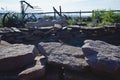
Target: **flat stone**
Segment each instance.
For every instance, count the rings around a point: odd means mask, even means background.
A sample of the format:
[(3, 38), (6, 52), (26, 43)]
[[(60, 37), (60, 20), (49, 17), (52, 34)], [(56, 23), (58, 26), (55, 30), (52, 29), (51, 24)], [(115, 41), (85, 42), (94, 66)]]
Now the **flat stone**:
[(104, 75), (104, 73), (115, 74), (119, 74), (120, 72), (120, 47), (109, 44), (102, 41), (99, 41), (95, 40), (97, 41), (87, 40), (83, 43), (85, 43), (82, 47), (83, 52), (85, 55), (87, 62), (90, 66), (92, 68), (96, 71), (98, 72), (102, 72)]
[(34, 59), (36, 55), (34, 52), (36, 52), (32, 49), (34, 49), (34, 46), (32, 45), (16, 44), (1, 44), (0, 47), (0, 73), (9, 73), (20, 70), (22, 68), (29, 64), (30, 64), (35, 61), (34, 60)]
[(18, 77), (19, 75), (18, 80), (32, 80), (39, 79), (45, 75), (45, 63), (46, 65), (45, 61), (46, 63), (44, 56), (38, 56), (34, 59), (36, 59), (36, 61), (35, 65), (32, 65), (28, 68), (24, 70), (20, 73), (19, 72)]
[(60, 66), (65, 68), (78, 71), (82, 71), (86, 69), (88, 66), (88, 65), (85, 60), (84, 57), (84, 56), (80, 47), (76, 47), (68, 45), (61, 43), (54, 42), (50, 42), (46, 43), (42, 42), (40, 44), (39, 42), (38, 48), (41, 54), (45, 55), (47, 59), (47, 63), (54, 65)]

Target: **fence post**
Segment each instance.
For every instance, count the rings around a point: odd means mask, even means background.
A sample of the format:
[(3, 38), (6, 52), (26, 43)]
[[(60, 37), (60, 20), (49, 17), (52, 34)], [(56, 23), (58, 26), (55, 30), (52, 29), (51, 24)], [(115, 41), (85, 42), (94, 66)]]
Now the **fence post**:
[(80, 9), (80, 25), (82, 22), (81, 11)]

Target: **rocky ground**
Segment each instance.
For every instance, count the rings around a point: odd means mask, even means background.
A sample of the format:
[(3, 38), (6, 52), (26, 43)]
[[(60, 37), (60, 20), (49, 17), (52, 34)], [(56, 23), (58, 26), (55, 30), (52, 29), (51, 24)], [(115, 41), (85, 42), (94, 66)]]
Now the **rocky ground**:
[[(120, 31), (115, 29), (114, 27), (110, 27), (113, 29), (106, 28), (108, 29), (94, 28), (89, 29), (85, 28), (82, 28), (82, 32), (79, 31), (78, 28), (68, 29), (65, 27), (61, 29), (61, 25), (57, 25), (56, 28), (49, 28), (51, 29), (46, 28), (42, 31), (38, 29), (31, 30), (21, 29), (21, 32), (14, 32), (0, 33), (1, 37), (0, 48), (0, 80), (120, 80), (120, 36)], [(99, 32), (99, 30), (101, 31), (103, 32)], [(107, 34), (106, 32), (107, 29)]]
[(119, 46), (115, 46), (102, 41), (96, 40), (98, 41), (90, 40), (86, 40), (85, 42), (84, 40), (84, 45), (81, 47), (72, 46), (64, 43), (56, 42), (40, 42), (37, 47), (37, 49), (34, 45), (16, 44), (10, 44), (4, 41), (1, 41), (0, 46), (0, 80), (120, 80), (120, 56), (120, 48)]

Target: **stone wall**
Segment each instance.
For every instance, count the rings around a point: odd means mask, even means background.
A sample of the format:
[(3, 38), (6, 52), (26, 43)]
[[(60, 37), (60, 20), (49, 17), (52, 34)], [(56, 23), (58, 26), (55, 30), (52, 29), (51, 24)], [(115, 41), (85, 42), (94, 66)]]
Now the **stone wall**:
[(84, 40), (84, 44), (81, 49), (81, 47), (77, 47), (65, 44), (66, 43), (52, 42), (42, 42), (38, 44), (38, 48), (36, 50), (36, 47), (32, 45), (14, 44), (9, 44), (2, 41), (2, 42), (0, 45), (0, 70), (0, 80), (120, 80), (120, 75), (119, 77), (120, 71), (120, 59), (119, 55), (120, 51), (120, 47), (109, 44), (102, 41), (100, 41), (86, 40), (85, 42)]
[(82, 46), (83, 45), (83, 41), (87, 39), (91, 39), (96, 40), (98, 39), (112, 44), (116, 45), (120, 43), (119, 40), (120, 42), (119, 34), (120, 36), (120, 28), (114, 27), (91, 27), (93, 28), (87, 27), (81, 27), (77, 25), (73, 25), (68, 27), (69, 26), (62, 27), (62, 26), (58, 24), (53, 26), (44, 27), (28, 28), (30, 29), (26, 28), (21, 28), (17, 29), (13, 28), (3, 28), (3, 32), (1, 33), (0, 34), (2, 35), (2, 39), (11, 43), (17, 43), (32, 44), (36, 45), (40, 42), (42, 41), (45, 42), (52, 42), (50, 41), (59, 42), (63, 42), (68, 44), (77, 46), (80, 45)]

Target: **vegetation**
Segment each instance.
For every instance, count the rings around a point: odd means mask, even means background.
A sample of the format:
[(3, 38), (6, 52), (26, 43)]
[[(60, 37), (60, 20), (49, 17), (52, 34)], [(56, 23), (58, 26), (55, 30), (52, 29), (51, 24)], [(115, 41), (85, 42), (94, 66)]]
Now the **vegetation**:
[(102, 21), (102, 17), (105, 13), (105, 11), (103, 10), (96, 10), (92, 12), (92, 20), (95, 20), (95, 18), (98, 22), (99, 23), (103, 22)]
[(93, 11), (92, 16), (92, 20), (96, 20), (97, 24), (96, 26), (102, 25), (100, 26), (105, 25), (113, 25), (115, 23), (120, 23), (120, 13), (117, 12), (116, 14), (114, 11), (110, 10), (109, 11), (103, 10), (95, 10), (97, 11)]
[(2, 21), (0, 17), (0, 27), (2, 27)]
[[(94, 26), (92, 27), (97, 26), (112, 25), (115, 23), (120, 23), (120, 12), (115, 12), (112, 10), (107, 11), (105, 10), (95, 10), (92, 12), (92, 16), (90, 17), (81, 17), (83, 18), (78, 17), (72, 18), (73, 17), (68, 17), (67, 20), (67, 24), (70, 25), (81, 24), (79, 25), (86, 24), (88, 25), (86, 26)], [(26, 21), (36, 21), (36, 17), (33, 15), (29, 17), (26, 17), (24, 20), (20, 14), (12, 13), (7, 13), (5, 14), (4, 15), (2, 19), (0, 16), (1, 21), (0, 19), (0, 28), (1, 26), (10, 27), (21, 27), (21, 26), (23, 27)], [(49, 16), (44, 16), (44, 19), (49, 19), (53, 20), (53, 17)]]
[(120, 23), (120, 12), (115, 12), (112, 10), (107, 11), (105, 10), (94, 10), (92, 13), (92, 17), (91, 18), (89, 17), (84, 18), (80, 19), (79, 17), (79, 21), (77, 17), (77, 19), (73, 19), (71, 18), (67, 20), (68, 25), (73, 25), (79, 23), (83, 24), (82, 23), (87, 24), (87, 26), (94, 26), (92, 27), (98, 26), (102, 26), (106, 25), (110, 26), (114, 24), (115, 23)]
[(78, 22), (74, 19), (69, 19), (68, 21), (67, 19), (67, 24), (70, 25), (74, 25)]
[(105, 24), (107, 25), (111, 24), (110, 25), (114, 23), (119, 23), (120, 21), (120, 13), (114, 13), (113, 11), (109, 11), (105, 13), (102, 17)]
[(75, 19), (69, 18), (67, 21), (68, 25), (72, 25), (80, 23), (80, 24), (84, 24), (82, 23), (87, 24), (87, 26), (91, 26), (96, 27), (94, 26), (98, 27), (96, 26), (102, 26), (106, 25), (110, 26), (114, 24), (115, 23), (120, 23), (120, 13), (119, 12), (115, 12), (112, 10), (107, 11), (105, 10), (94, 10), (92, 13), (91, 19), (90, 17), (87, 17), (83, 18), (83, 16), (81, 20), (80, 17), (78, 21), (78, 18), (73, 18)]
[(24, 21), (22, 18), (22, 16), (15, 13), (7, 13), (3, 16), (2, 21), (2, 25), (5, 27), (19, 27), (24, 25), (23, 21)]

